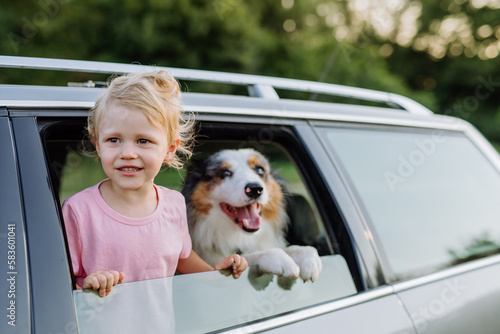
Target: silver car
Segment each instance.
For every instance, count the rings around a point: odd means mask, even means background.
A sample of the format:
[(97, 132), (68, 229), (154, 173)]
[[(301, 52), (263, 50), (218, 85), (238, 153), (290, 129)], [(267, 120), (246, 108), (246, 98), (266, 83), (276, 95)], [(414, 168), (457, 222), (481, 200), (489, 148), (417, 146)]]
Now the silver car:
[[(200, 156), (226, 148), (250, 147), (263, 152), (288, 183), (291, 195), (300, 200), (289, 212), (291, 221), (288, 236), (291, 243), (316, 247), (323, 263), (323, 271), (315, 283), (297, 280), (285, 288), (275, 276), (264, 289), (251, 283), (257, 268), (249, 268), (238, 281), (213, 271), (117, 285), (109, 296), (101, 298), (91, 291), (76, 290), (70, 268), (64, 228), (60, 212), (62, 200), (104, 178), (98, 164), (80, 152), (87, 114), (104, 87), (93, 81), (61, 86), (0, 85), (0, 150), (2, 157), (0, 180), (0, 249), (2, 278), (0, 297), (3, 312), (0, 333), (198, 333), (430, 333), (500, 333), (500, 159), (498, 153), (473, 126), (463, 120), (435, 114), (410, 99), (389, 93), (307, 81), (235, 74), (165, 68), (188, 86), (193, 82), (248, 87), (248, 96), (222, 93), (187, 92), (183, 94), (184, 109), (194, 112), (198, 131), (198, 151)], [(86, 77), (149, 70), (147, 66), (49, 59), (0, 56), (0, 67), (85, 73)], [(155, 181), (174, 189), (182, 189), (182, 176), (166, 172)], [(321, 96), (322, 102), (309, 99)]]

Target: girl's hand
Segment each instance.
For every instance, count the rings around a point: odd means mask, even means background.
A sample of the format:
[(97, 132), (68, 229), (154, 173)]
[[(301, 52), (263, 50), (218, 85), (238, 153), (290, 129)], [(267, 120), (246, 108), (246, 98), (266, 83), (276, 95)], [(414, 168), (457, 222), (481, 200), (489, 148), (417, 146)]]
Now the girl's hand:
[(111, 270), (109, 271), (101, 271), (95, 272), (87, 276), (83, 281), (82, 289), (91, 288), (96, 291), (99, 290), (99, 296), (102, 297), (109, 295), (113, 286), (119, 283), (122, 283), (124, 279), (124, 274), (125, 273)]
[(247, 262), (245, 258), (237, 254), (234, 254), (230, 256), (217, 263), (214, 267), (215, 270), (230, 269), (232, 266), (233, 273), (235, 278), (240, 278), (241, 274), (248, 266)]

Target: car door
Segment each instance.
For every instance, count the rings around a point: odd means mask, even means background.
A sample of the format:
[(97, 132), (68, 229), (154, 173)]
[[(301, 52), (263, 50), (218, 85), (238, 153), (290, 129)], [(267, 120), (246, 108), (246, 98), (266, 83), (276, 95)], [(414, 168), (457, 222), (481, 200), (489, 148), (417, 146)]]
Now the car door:
[[(448, 175), (439, 174), (439, 182), (434, 181), (436, 195), (432, 195), (439, 204), (439, 210), (428, 209), (436, 215), (442, 212), (443, 218), (434, 220), (434, 224), (445, 227), (428, 236), (426, 241), (427, 247), (433, 248), (436, 254), (447, 252), (450, 257), (447, 269), (436, 270), (433, 274), (395, 284), (395, 289), (408, 310), (415, 324), (418, 333), (470, 333), (491, 334), (500, 332), (500, 282), (497, 278), (500, 273), (500, 230), (499, 226), (500, 208), (498, 201), (500, 197), (500, 181), (497, 154), (475, 129), (467, 127), (458, 134), (443, 135), (439, 149), (433, 160), (421, 168), (437, 169), (437, 165), (447, 165)], [(441, 155), (446, 161), (439, 161)]]
[(414, 280), (403, 283), (395, 284), (396, 291), (409, 312), (418, 333), (437, 333), (441, 334), (454, 333), (470, 333), (493, 334), (499, 332), (500, 324), (499, 314), (500, 310), (500, 283), (498, 279), (500, 272), (500, 257), (496, 256), (490, 258), (454, 268), (429, 277)]

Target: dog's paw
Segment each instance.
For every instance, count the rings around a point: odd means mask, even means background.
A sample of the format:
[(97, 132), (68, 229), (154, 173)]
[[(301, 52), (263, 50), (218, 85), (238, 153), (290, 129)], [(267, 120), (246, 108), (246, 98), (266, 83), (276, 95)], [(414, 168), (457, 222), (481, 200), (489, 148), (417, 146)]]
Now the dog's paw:
[(266, 273), (270, 273), (290, 278), (295, 278), (299, 277), (300, 269), (296, 263), (283, 249), (277, 248), (267, 250), (258, 252), (244, 255), (249, 265), (258, 265), (261, 272)]
[(317, 251), (314, 247), (308, 246), (288, 246), (285, 250), (288, 255), (293, 259), (300, 269), (300, 277), (305, 281), (310, 280), (313, 282), (318, 278), (321, 272), (322, 268), (322, 263)]

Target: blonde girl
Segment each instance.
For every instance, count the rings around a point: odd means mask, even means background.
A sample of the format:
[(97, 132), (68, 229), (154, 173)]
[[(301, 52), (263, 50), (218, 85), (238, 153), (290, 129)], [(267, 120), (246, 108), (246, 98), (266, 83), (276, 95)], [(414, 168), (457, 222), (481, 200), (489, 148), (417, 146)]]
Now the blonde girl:
[(65, 201), (62, 208), (77, 287), (99, 290), (100, 296), (108, 295), (114, 285), (124, 282), (171, 276), (177, 271), (185, 273), (224, 269), (232, 266), (236, 278), (247, 268), (246, 259), (235, 254), (222, 260), (213, 267), (204, 262), (192, 249), (187, 225), (185, 202), (181, 193), (154, 184), (154, 179), (163, 166), (181, 168), (183, 163), (181, 157), (188, 158), (191, 154), (190, 148), (192, 123), (183, 120), (179, 84), (171, 75), (163, 70), (122, 76), (113, 79), (108, 88), (98, 99), (88, 118), (88, 129), (90, 140), (95, 147), (104, 171), (108, 178), (74, 195)]

